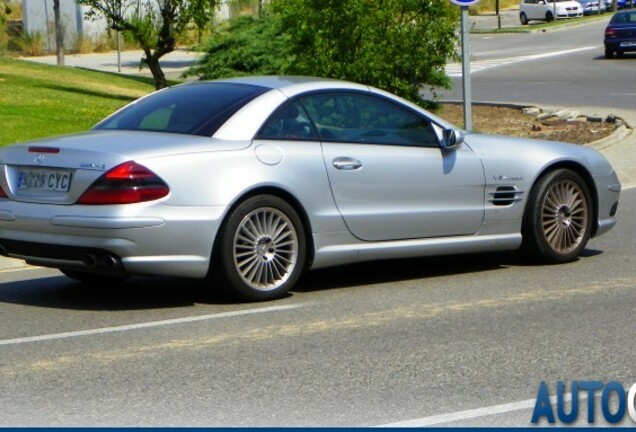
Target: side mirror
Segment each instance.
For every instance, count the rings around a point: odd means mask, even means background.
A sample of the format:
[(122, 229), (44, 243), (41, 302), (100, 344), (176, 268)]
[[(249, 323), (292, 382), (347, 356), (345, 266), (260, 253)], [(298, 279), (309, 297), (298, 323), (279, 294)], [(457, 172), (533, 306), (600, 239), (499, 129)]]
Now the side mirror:
[(458, 130), (454, 129), (445, 129), (443, 132), (443, 136), (441, 142), (441, 147), (447, 150), (451, 150), (455, 149), (464, 142), (464, 133)]

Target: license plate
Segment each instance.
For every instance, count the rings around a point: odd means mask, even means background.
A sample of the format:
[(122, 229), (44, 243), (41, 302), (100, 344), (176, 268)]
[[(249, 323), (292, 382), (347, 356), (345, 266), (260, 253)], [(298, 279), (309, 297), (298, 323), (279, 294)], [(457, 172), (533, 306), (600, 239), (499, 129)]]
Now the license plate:
[(69, 191), (71, 183), (72, 173), (66, 170), (21, 168), (19, 171), (18, 189), (22, 191), (45, 192), (65, 192)]
[(620, 45), (622, 47), (636, 47), (636, 42), (621, 42)]

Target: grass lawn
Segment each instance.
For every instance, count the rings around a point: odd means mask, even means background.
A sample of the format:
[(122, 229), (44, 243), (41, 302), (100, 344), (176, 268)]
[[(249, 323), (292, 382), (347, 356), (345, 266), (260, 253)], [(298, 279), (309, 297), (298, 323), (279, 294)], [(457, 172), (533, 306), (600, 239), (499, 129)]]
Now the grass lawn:
[(87, 130), (107, 115), (131, 101), (154, 90), (154, 86), (151, 79), (97, 72), (73, 68), (42, 65), (24, 61), (0, 57), (0, 146), (43, 137)]

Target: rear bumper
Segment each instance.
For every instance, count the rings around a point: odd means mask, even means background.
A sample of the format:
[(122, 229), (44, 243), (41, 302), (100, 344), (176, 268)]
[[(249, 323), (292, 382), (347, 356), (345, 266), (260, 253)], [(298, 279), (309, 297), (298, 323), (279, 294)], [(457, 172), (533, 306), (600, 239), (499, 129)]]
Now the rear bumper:
[(122, 276), (126, 274), (120, 257), (106, 250), (93, 248), (45, 244), (0, 238), (0, 255), (10, 257), (24, 259), (28, 264), (52, 267), (64, 269), (73, 269), (87, 271), (92, 273)]
[[(604, 43), (605, 49), (608, 50), (626, 52), (632, 52), (636, 51), (636, 40), (632, 39), (627, 40), (619, 39), (614, 39), (610, 40), (605, 40)], [(626, 46), (627, 44), (632, 46)]]
[(23, 259), (31, 264), (115, 275), (132, 275), (136, 274), (180, 276), (202, 278), (208, 271), (213, 243), (226, 207), (183, 207), (169, 206), (159, 203), (145, 203), (126, 206), (84, 206), (71, 208), (67, 206), (32, 204), (6, 200), (0, 202), (0, 254)]

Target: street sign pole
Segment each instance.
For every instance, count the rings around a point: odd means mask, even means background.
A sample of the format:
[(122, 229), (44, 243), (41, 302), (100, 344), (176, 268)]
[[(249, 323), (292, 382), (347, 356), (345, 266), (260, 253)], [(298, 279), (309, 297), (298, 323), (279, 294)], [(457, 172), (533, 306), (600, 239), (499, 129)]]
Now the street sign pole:
[(470, 54), (469, 31), (469, 6), (478, 3), (480, 0), (449, 0), (454, 4), (460, 6), (461, 16), (461, 22), (460, 29), (461, 37), (462, 75), (463, 97), (464, 128), (468, 131), (472, 130), (472, 112), (470, 66)]
[(462, 74), (463, 100), (464, 128), (469, 132), (472, 128), (472, 110), (470, 68), (470, 54), (469, 31), (469, 24), (468, 15), (469, 7), (465, 5), (461, 5), (461, 32), (462, 54)]

